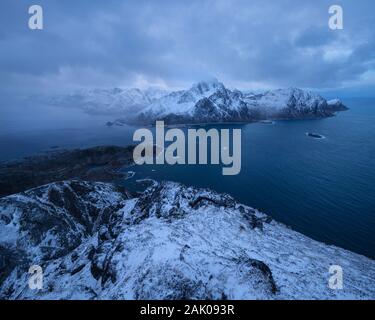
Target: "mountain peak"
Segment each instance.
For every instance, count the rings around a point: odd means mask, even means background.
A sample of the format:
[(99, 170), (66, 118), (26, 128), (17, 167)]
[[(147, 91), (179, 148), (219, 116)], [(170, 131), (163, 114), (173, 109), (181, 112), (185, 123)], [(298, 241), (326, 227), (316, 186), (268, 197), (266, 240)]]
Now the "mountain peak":
[(203, 94), (209, 91), (216, 91), (216, 90), (225, 88), (225, 86), (215, 78), (210, 78), (212, 79), (202, 80), (194, 84), (193, 85), (190, 90), (194, 91), (200, 94)]

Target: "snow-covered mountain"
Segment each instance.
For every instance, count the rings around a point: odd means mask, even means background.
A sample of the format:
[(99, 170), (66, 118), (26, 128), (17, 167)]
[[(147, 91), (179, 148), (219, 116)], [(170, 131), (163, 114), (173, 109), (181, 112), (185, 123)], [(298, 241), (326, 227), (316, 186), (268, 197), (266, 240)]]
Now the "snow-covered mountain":
[(202, 81), (193, 85), (190, 89), (170, 92), (154, 88), (144, 90), (136, 89), (82, 89), (72, 94), (55, 96), (46, 100), (53, 105), (81, 108), (91, 114), (113, 114), (121, 116), (115, 121), (108, 125), (127, 123), (148, 124), (154, 124), (156, 120), (163, 120), (168, 124), (177, 123), (236, 122), (247, 122), (276, 119), (317, 118), (332, 116), (336, 112), (348, 109), (337, 99), (328, 102), (317, 94), (295, 88), (273, 90), (260, 94), (246, 93), (235, 89), (230, 90), (216, 79), (208, 81)]
[(168, 123), (225, 122), (246, 122), (262, 120), (275, 119), (314, 118), (332, 116), (334, 112), (347, 109), (339, 100), (329, 105), (326, 100), (317, 94), (299, 89), (295, 88), (273, 90), (262, 94), (243, 93), (238, 90), (229, 90), (221, 83), (216, 80), (208, 82), (200, 82), (194, 85), (188, 90), (173, 92), (155, 101), (140, 112), (137, 118), (140, 123), (153, 123), (157, 120), (163, 120)]
[(115, 88), (111, 89), (81, 89), (71, 94), (55, 96), (49, 99), (49, 103), (59, 106), (78, 107), (89, 113), (96, 114), (135, 114), (156, 100), (167, 94), (167, 91), (155, 88), (151, 88), (144, 90), (142, 90), (135, 88), (128, 89)]
[(194, 107), (201, 99), (210, 97), (217, 92), (226, 90), (223, 84), (218, 82), (217, 80), (214, 80), (210, 82), (200, 82), (194, 85), (188, 90), (184, 90), (171, 93), (155, 101), (142, 111), (145, 114), (152, 113), (162, 117), (171, 114), (182, 115), (186, 114), (190, 114), (194, 111)]
[[(111, 184), (72, 180), (50, 184), (0, 199), (0, 299), (375, 299), (375, 261), (336, 247), (317, 242), (274, 221), (264, 214), (254, 209), (238, 203), (230, 196), (204, 189), (200, 190), (175, 183), (156, 183), (141, 194), (135, 197)], [(28, 268), (35, 263), (43, 268), (43, 289), (37, 291), (28, 288)], [(330, 289), (328, 285), (330, 265), (340, 265), (344, 271), (344, 288), (340, 290)]]

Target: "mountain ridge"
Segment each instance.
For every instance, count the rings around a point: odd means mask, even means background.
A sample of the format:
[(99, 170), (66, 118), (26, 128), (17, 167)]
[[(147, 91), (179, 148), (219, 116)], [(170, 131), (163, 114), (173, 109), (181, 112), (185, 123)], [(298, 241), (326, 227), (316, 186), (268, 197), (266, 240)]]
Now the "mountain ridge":
[(269, 90), (263, 93), (256, 94), (242, 91), (236, 89), (230, 90), (215, 78), (208, 81), (201, 81), (194, 84), (187, 90), (169, 91), (153, 88), (142, 90), (137, 88), (127, 89), (116, 88), (112, 89), (82, 89), (71, 94), (51, 97), (48, 101), (52, 105), (76, 107), (82, 108), (85, 112), (93, 114), (112, 114), (122, 116), (115, 121), (108, 122), (108, 126), (127, 124), (154, 124), (156, 120), (163, 120), (168, 124), (209, 123), (222, 122), (249, 122), (265, 120), (290, 119), (313, 119), (333, 116), (336, 112), (348, 109), (338, 98), (328, 101), (319, 94), (293, 87), (284, 89)]
[[(373, 299), (375, 295), (375, 264), (373, 260), (346, 250), (315, 241), (273, 220), (265, 214), (255, 209), (236, 202), (230, 195), (217, 193), (208, 189), (198, 189), (171, 182), (156, 183), (135, 197), (109, 183), (88, 182), (77, 180), (70, 180), (49, 184), (0, 199), (0, 299), (168, 299), (211, 299)], [(37, 292), (28, 288), (28, 267), (33, 264), (41, 265), (43, 272), (43, 288)], [(331, 290), (328, 285), (330, 265), (341, 265), (344, 271), (344, 288), (340, 290)]]
[(223, 84), (216, 80), (211, 82), (200, 82), (192, 86), (189, 90), (177, 92), (165, 96), (155, 101), (143, 110), (141, 110), (134, 120), (140, 123), (152, 123), (158, 120), (164, 120), (167, 124), (198, 123), (227, 122), (248, 122), (264, 120), (289, 119), (318, 118), (333, 116), (335, 112), (342, 111), (347, 109), (340, 100), (336, 100), (332, 103), (315, 93), (296, 88), (280, 89), (268, 91), (259, 94), (245, 93), (235, 89), (231, 90), (227, 89)]

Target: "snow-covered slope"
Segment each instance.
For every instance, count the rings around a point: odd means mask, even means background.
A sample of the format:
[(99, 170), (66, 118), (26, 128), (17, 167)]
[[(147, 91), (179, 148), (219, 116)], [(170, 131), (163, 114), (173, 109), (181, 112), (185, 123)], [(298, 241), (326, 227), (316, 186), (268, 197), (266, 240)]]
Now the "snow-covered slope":
[(308, 108), (309, 109), (315, 106), (323, 108), (326, 104), (326, 100), (320, 96), (311, 92), (306, 91), (296, 88), (289, 88), (287, 89), (279, 89), (271, 91), (266, 92), (266, 93), (254, 96), (249, 102), (253, 102), (258, 105), (264, 108), (278, 110), (282, 109), (286, 107), (294, 107), (298, 109)]
[[(190, 188), (174, 183), (159, 183), (149, 188), (137, 198), (132, 198), (125, 192), (109, 184), (68, 181), (52, 184), (0, 199), (0, 298), (5, 299), (308, 299), (375, 299), (375, 262), (362, 256), (312, 240), (274, 221), (256, 210), (238, 203), (228, 195), (218, 194), (212, 191)], [(44, 271), (43, 289), (39, 291), (30, 290), (28, 286), (29, 275), (27, 271), (31, 264), (40, 264)], [(333, 290), (328, 287), (329, 265), (341, 265), (344, 271), (344, 290)]]
[(136, 113), (156, 100), (167, 94), (167, 92), (163, 90), (155, 88), (151, 88), (144, 90), (136, 89), (138, 88), (126, 89), (115, 88), (113, 89), (82, 89), (69, 95), (64, 95), (56, 96), (50, 99), (49, 102), (54, 105), (60, 106), (79, 107), (89, 113), (98, 114), (123, 114), (125, 113), (132, 114)]
[(189, 90), (185, 90), (173, 92), (155, 101), (142, 111), (142, 113), (147, 114), (155, 114), (159, 116), (167, 116), (170, 114), (182, 115), (187, 114), (192, 114), (194, 107), (198, 101), (204, 98), (207, 98), (214, 94), (218, 91), (225, 90), (225, 87), (215, 79), (209, 82), (200, 82), (192, 86)]

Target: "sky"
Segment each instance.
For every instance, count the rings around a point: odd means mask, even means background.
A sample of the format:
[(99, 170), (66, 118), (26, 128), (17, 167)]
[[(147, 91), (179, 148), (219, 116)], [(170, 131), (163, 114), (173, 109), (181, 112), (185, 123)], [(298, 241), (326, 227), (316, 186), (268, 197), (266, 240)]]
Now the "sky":
[[(16, 93), (28, 93), (70, 91), (80, 87), (144, 87), (154, 86), (171, 89), (185, 88), (202, 79), (216, 77), (229, 87), (253, 91), (293, 86), (323, 91), (346, 91), (370, 96), (375, 90), (375, 2), (371, 0), (318, 0), (312, 1), (290, 0), (195, 0), (131, 1), (109, 0), (0, 0), (0, 91)], [(28, 9), (33, 3), (43, 7), (44, 30), (29, 30), (28, 25), (29, 16)], [(344, 30), (332, 30), (328, 27), (329, 7), (335, 4), (341, 5), (344, 13)]]

